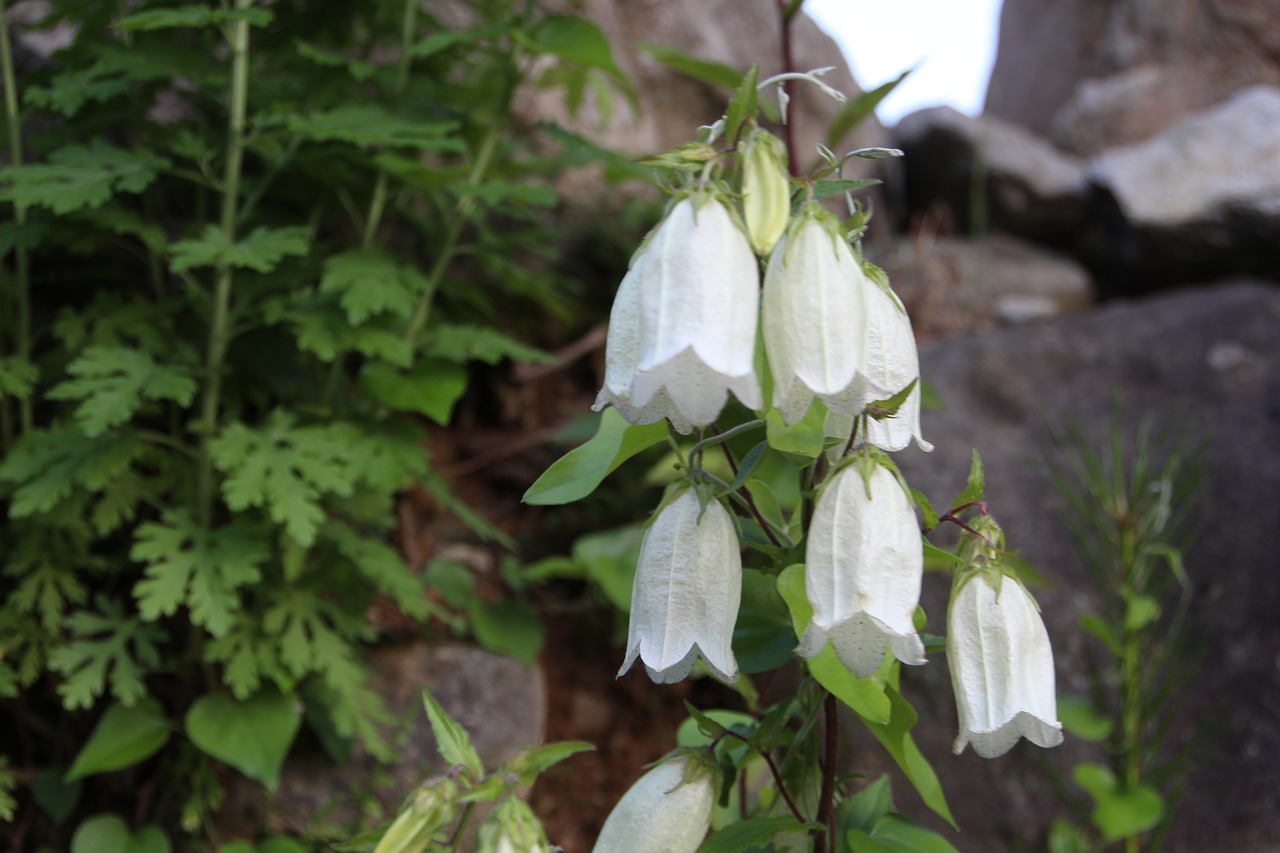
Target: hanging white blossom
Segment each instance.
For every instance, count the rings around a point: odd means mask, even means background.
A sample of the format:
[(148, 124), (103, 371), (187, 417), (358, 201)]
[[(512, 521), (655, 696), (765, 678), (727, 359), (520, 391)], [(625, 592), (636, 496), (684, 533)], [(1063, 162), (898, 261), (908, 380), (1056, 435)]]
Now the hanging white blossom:
[(1041, 747), (1054, 747), (1063, 741), (1062, 724), (1057, 720), (1054, 665), (1049, 637), (1035, 604), (1021, 584), (1009, 577), (999, 578), (998, 590), (989, 572), (979, 570), (961, 583), (949, 606), (947, 654), (959, 718), (959, 733), (953, 748), (958, 755), (970, 742), (978, 755), (989, 759), (1006, 753), (1022, 736)]
[(606, 375), (593, 410), (612, 404), (630, 423), (652, 423), (666, 417), (681, 434), (710, 423), (718, 416), (730, 391), (749, 408), (760, 409), (762, 400), (753, 366), (759, 301), (759, 267), (746, 237), (722, 202), (712, 197), (697, 205), (692, 197), (680, 200), (641, 247), (619, 289), (611, 313), (606, 352)]
[(763, 337), (774, 385), (773, 403), (788, 425), (800, 421), (816, 397), (824, 402), (830, 410), (856, 416), (861, 410), (866, 385), (863, 375), (867, 351), (866, 316), (866, 283), (862, 272), (835, 219), (816, 203), (806, 208), (775, 248), (766, 270), (762, 302)]
[(869, 443), (886, 451), (896, 451), (905, 448), (913, 437), (923, 450), (932, 450), (932, 445), (922, 439), (920, 427), (920, 408), (919, 361), (915, 337), (908, 315), (895, 294), (869, 279), (865, 279), (867, 295), (867, 355), (865, 365), (866, 389), (862, 405), (893, 397), (912, 383), (916, 384), (895, 415), (884, 419), (868, 418), (867, 439)]
[(655, 766), (632, 785), (607, 817), (592, 853), (694, 853), (704, 840), (711, 823), (711, 813), (715, 798), (715, 780), (709, 769), (693, 766), (687, 758), (676, 758)]
[(697, 658), (701, 656), (712, 674), (719, 680), (730, 684), (738, 679), (738, 666), (730, 645), (741, 599), (742, 567), (740, 548), (732, 517), (719, 501), (712, 500), (703, 511), (695, 490), (687, 489), (661, 510), (644, 536), (634, 579), (626, 657), (618, 675), (623, 675), (639, 657), (656, 683), (674, 683), (688, 676)]
[(922, 584), (923, 548), (914, 510), (901, 484), (887, 468), (874, 463), (869, 479), (864, 481), (860, 461), (838, 469), (819, 497), (808, 534), (805, 567), (806, 592), (814, 615), (796, 650), (803, 657), (816, 657), (830, 641), (843, 665), (860, 678), (873, 674), (889, 649), (903, 664), (925, 664), (924, 646), (912, 623)]

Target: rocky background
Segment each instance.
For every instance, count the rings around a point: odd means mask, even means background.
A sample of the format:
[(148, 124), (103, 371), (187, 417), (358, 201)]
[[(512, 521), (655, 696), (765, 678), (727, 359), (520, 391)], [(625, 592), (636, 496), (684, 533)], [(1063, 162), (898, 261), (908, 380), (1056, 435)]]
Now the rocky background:
[[(1280, 17), (1272, 0), (1005, 0), (999, 50), (984, 117), (968, 118), (944, 107), (917, 112), (889, 131), (870, 121), (847, 146), (894, 143), (907, 154), (884, 173), (889, 202), (867, 254), (887, 268), (921, 335), (923, 377), (939, 391), (944, 407), (924, 414), (924, 433), (938, 448), (930, 457), (911, 450), (902, 461), (911, 483), (940, 501), (960, 490), (972, 447), (986, 460), (989, 500), (1013, 542), (1052, 582), (1038, 593), (1057, 652), (1062, 691), (1083, 689), (1082, 636), (1075, 619), (1089, 603), (1089, 588), (1061, 520), (1063, 503), (1035, 463), (1049, 445), (1047, 423), (1075, 417), (1097, 441), (1105, 438), (1115, 398), (1123, 399), (1123, 430), (1132, 437), (1142, 420), (1192, 419), (1205, 438), (1209, 479), (1201, 508), (1202, 534), (1186, 559), (1205, 640), (1205, 664), (1180, 732), (1209, 721), (1215, 732), (1182, 804), (1168, 850), (1280, 852), (1280, 453)], [(614, 682), (607, 626), (588, 638), (556, 622), (539, 670), (490, 661), (483, 651), (392, 649), (375, 662), (410, 718), (418, 703), (404, 683), (426, 680), (445, 706), (476, 732), (482, 754), (494, 761), (539, 738), (594, 740), (602, 752), (575, 759), (559, 790), (533, 792), (556, 841), (571, 852), (588, 850), (605, 811), (648, 761), (668, 750), (683, 689)], [(743, 68), (759, 59), (764, 74), (779, 66), (774, 0), (709, 0), (697, 4), (639, 0), (590, 0), (582, 6), (612, 37), (619, 62), (635, 81), (640, 107), (602, 128), (590, 111), (573, 122), (577, 130), (632, 155), (675, 145), (720, 115), (726, 94), (677, 75), (633, 46), (647, 40)], [(1045, 828), (1066, 810), (1053, 795), (1051, 776), (1096, 753), (1078, 742), (1048, 754), (1024, 743), (998, 762), (950, 754), (954, 717), (944, 660), (907, 675), (922, 715), (916, 734), (940, 774), (963, 831), (953, 841), (966, 853), (1044, 849)], [(350, 803), (351, 780), (330, 779), (302, 762), (282, 785), (275, 821), (288, 828), (326, 802)], [(844, 65), (835, 45), (805, 19), (796, 29), (797, 66)], [(821, 139), (835, 106), (804, 91), (794, 115), (802, 145)], [(401, 793), (432, 750), (424, 724), (396, 776)], [(591, 216), (607, 205), (598, 184), (570, 186), (572, 202)], [(855, 739), (849, 759), (857, 770), (879, 771), (876, 747)], [(926, 606), (936, 623), (945, 613), (945, 586), (929, 578)], [(597, 367), (604, 338), (598, 335), (572, 352)], [(566, 119), (533, 91), (526, 102), (530, 114)], [(557, 378), (529, 374), (523, 394), (537, 398)], [(907, 785), (898, 784), (899, 807), (921, 816)], [(595, 389), (584, 385), (569, 394), (584, 412)], [(831, 83), (850, 91), (854, 82), (843, 71)]]

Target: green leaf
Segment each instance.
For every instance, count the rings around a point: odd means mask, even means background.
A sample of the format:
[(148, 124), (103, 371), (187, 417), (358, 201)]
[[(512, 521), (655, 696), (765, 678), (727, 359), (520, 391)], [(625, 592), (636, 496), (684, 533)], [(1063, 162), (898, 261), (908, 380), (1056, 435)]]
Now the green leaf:
[(623, 612), (629, 612), (635, 571), (644, 534), (643, 525), (633, 525), (580, 536), (574, 543), (572, 551), (573, 560), (584, 568), (584, 574), (598, 585), (611, 603)]
[(171, 267), (176, 273), (200, 267), (230, 267), (245, 268), (264, 273), (272, 271), (285, 256), (305, 256), (309, 250), (309, 230), (302, 226), (287, 226), (279, 228), (259, 227), (234, 242), (229, 241), (225, 232), (215, 224), (205, 226), (199, 237), (179, 241), (170, 245)]
[(724, 139), (730, 144), (736, 142), (740, 130), (748, 119), (754, 118), (758, 107), (758, 83), (759, 69), (758, 64), (753, 64), (751, 70), (742, 78), (728, 107), (725, 117)]
[(1155, 789), (1141, 784), (1131, 787), (1121, 785), (1109, 768), (1091, 762), (1083, 762), (1075, 766), (1073, 773), (1074, 780), (1092, 796), (1096, 804), (1091, 814), (1091, 821), (1109, 843), (1142, 833), (1158, 824), (1164, 812), (1163, 799)]
[(1066, 820), (1058, 818), (1051, 825), (1048, 837), (1048, 853), (1089, 853), (1091, 846), (1088, 837), (1083, 830)]
[(526, 603), (510, 599), (503, 599), (490, 603), (473, 602), (470, 612), (472, 628), (479, 643), (488, 650), (515, 658), (528, 665), (534, 664), (544, 644), (545, 637), (538, 611)]
[(78, 429), (71, 427), (56, 427), (45, 431), (32, 431), (21, 439), (0, 464), (0, 480), (16, 484), (9, 507), (10, 518), (23, 518), (51, 511), (80, 487), (97, 493), (128, 472), (131, 466), (147, 452), (148, 445), (134, 433), (122, 430), (111, 431), (95, 437), (87, 437)]
[(63, 778), (64, 772), (54, 768), (45, 768), (37, 776), (32, 786), (33, 797), (42, 810), (50, 817), (55, 825), (61, 825), (74, 811), (79, 801), (82, 785), (78, 782), (66, 783)]
[(130, 707), (117, 702), (108, 707), (65, 775), (65, 781), (69, 783), (94, 774), (109, 772), (140, 763), (156, 753), (170, 738), (169, 721), (158, 704), (150, 699), (143, 699)]
[(869, 92), (865, 92), (849, 100), (836, 115), (828, 129), (826, 141), (827, 146), (833, 150), (838, 147), (843, 138), (873, 112), (880, 102), (898, 86), (915, 68), (905, 71), (895, 79), (887, 82)]
[(825, 426), (827, 410), (819, 401), (815, 401), (803, 418), (793, 425), (787, 426), (778, 410), (772, 408), (766, 415), (766, 435), (770, 447), (781, 452), (794, 454), (809, 459), (816, 459), (824, 450), (826, 441)]
[(80, 610), (68, 617), (64, 622), (75, 639), (53, 649), (49, 658), (49, 668), (66, 678), (57, 688), (66, 709), (89, 708), (102, 692), (109, 678), (113, 695), (125, 706), (133, 706), (147, 695), (143, 676), (161, 665), (160, 647), (167, 639), (167, 634), (157, 626), (144, 624), (140, 619), (124, 615), (120, 604), (100, 596), (95, 599), (98, 612)]
[(78, 113), (85, 103), (106, 101), (128, 91), (131, 84), (129, 76), (116, 69), (109, 63), (98, 61), (86, 67), (70, 69), (56, 74), (48, 87), (28, 86), (23, 94), (23, 100), (31, 106), (56, 112), (68, 118)]
[(873, 179), (835, 179), (831, 180), (820, 180), (813, 183), (812, 191), (814, 199), (822, 199), (854, 191), (883, 183), (879, 180)]
[(150, 31), (175, 28), (204, 28), (228, 23), (243, 19), (251, 26), (266, 27), (274, 20), (274, 13), (262, 7), (242, 9), (220, 8), (202, 5), (193, 5), (174, 8), (145, 10), (114, 21), (113, 28), (125, 31)]
[(958, 853), (955, 847), (939, 834), (915, 823), (902, 815), (892, 813), (885, 815), (878, 820), (871, 834), (874, 839), (887, 850), (897, 853)]
[(321, 293), (340, 293), (339, 302), (352, 325), (360, 325), (371, 316), (387, 314), (404, 319), (409, 317), (419, 295), (427, 290), (427, 279), (412, 266), (397, 262), (395, 258), (382, 251), (367, 249), (352, 249), (326, 259), (320, 286)]
[(116, 346), (91, 346), (66, 368), (73, 379), (62, 382), (49, 391), (48, 398), (58, 400), (80, 400), (75, 415), (85, 435), (93, 438), (132, 419), (146, 401), (170, 400), (185, 408), (191, 404), (198, 386), (187, 368), (175, 364), (159, 365), (147, 352)]
[(1122, 652), (1122, 644), (1111, 626), (1095, 614), (1085, 613), (1079, 617), (1079, 624), (1083, 630), (1101, 640), (1108, 650), (1118, 657)]
[(1143, 595), (1136, 595), (1127, 599), (1124, 623), (1125, 631), (1132, 633), (1139, 632), (1159, 619), (1161, 612), (1161, 608), (1158, 602), (1152, 597)]
[(423, 700), (436, 741), (438, 750), (447, 763), (455, 767), (463, 767), (471, 772), (473, 779), (478, 780), (484, 778), (484, 768), (467, 732), (453, 717), (449, 715), (432, 695), (424, 689)]
[(157, 171), (168, 166), (169, 161), (143, 148), (127, 149), (116, 148), (98, 139), (87, 146), (71, 145), (58, 148), (50, 155), (48, 163), (11, 166), (0, 169), (0, 200), (12, 202), (16, 205), (46, 207), (59, 216), (84, 208), (100, 207), (117, 192), (140, 193), (154, 180)]
[(369, 362), (362, 369), (359, 380), (360, 390), (375, 400), (393, 410), (419, 412), (443, 426), (447, 426), (451, 418), (454, 405), (466, 390), (467, 376), (465, 368), (457, 363), (433, 358), (420, 359), (410, 370), (402, 371), (383, 362)]
[(692, 707), (686, 700), (685, 704), (691, 715), (679, 725), (676, 735), (676, 745), (680, 747), (696, 747), (709, 745), (719, 736), (721, 729), (736, 729), (742, 733), (750, 732), (756, 728), (757, 724), (756, 718), (743, 712), (721, 709), (712, 709), (705, 711), (700, 711)]
[(939, 522), (939, 515), (925, 494), (916, 489), (912, 488), (910, 494), (912, 498), (921, 511), (924, 519), (924, 531), (927, 532), (937, 527)]
[(186, 716), (185, 729), (193, 744), (207, 754), (235, 768), (274, 792), (278, 781), (280, 769), (301, 723), (302, 712), (297, 698), (268, 687), (244, 701), (238, 701), (229, 694), (220, 691), (204, 695), (192, 705)]
[(952, 505), (952, 509), (970, 503), (982, 500), (985, 488), (984, 468), (977, 450), (975, 449), (972, 456), (971, 469), (966, 488), (955, 500)]
[(181, 510), (166, 513), (160, 522), (148, 522), (137, 528), (129, 557), (146, 565), (146, 578), (136, 584), (133, 590), (141, 616), (149, 622), (173, 615), (183, 603), (189, 607), (193, 624), (204, 628), (215, 637), (225, 634), (241, 606), (238, 593), (240, 588), (258, 582), (262, 577), (261, 568), (271, 553), (259, 531), (244, 518), (222, 527), (208, 530)]
[(744, 76), (744, 71), (722, 63), (699, 59), (672, 46), (654, 43), (640, 43), (635, 46), (671, 69), (693, 79), (732, 90), (739, 86)]
[(717, 740), (726, 734), (727, 728), (714, 718), (703, 712), (687, 700), (684, 701), (685, 708), (700, 734), (709, 742)]
[(837, 825), (846, 829), (858, 829), (869, 833), (874, 830), (876, 823), (892, 810), (892, 796), (889, 778), (886, 774), (868, 785), (854, 796), (841, 801), (837, 808)]
[(72, 836), (70, 848), (71, 853), (170, 853), (170, 842), (162, 829), (153, 825), (144, 826), (136, 832), (131, 832), (124, 820), (115, 814), (99, 814), (83, 821)]
[(460, 363), (475, 360), (492, 366), (507, 358), (517, 362), (551, 364), (557, 360), (548, 353), (515, 340), (490, 326), (466, 325), (439, 325), (430, 331), (423, 345), (423, 351), (430, 356)]
[(593, 744), (585, 742), (570, 741), (547, 744), (531, 747), (521, 751), (506, 762), (505, 766), (508, 771), (516, 776), (522, 786), (531, 785), (538, 775), (550, 768), (576, 754), (597, 749)]
[(460, 153), (465, 152), (465, 144), (455, 134), (459, 127), (458, 122), (428, 122), (397, 116), (378, 104), (355, 104), (328, 110), (289, 116), (287, 122), (288, 130), (313, 141), (339, 141), (362, 147), (384, 146), (403, 147)]
[(321, 66), (341, 68), (357, 82), (362, 82), (372, 77), (376, 70), (372, 64), (366, 61), (350, 58), (340, 53), (327, 50), (317, 45), (297, 39), (295, 46), (299, 55)]
[(646, 425), (631, 425), (611, 407), (601, 413), (598, 429), (594, 437), (552, 464), (524, 494), (523, 502), (533, 505), (558, 505), (573, 502), (591, 494), (610, 473), (632, 456), (666, 439), (668, 433), (665, 421)]
[(744, 569), (742, 576), (742, 592), (740, 609), (733, 633), (732, 646), (741, 672), (745, 674), (764, 672), (781, 666), (790, 660), (797, 643), (788, 608), (777, 590), (775, 577), (752, 569)]
[(1096, 709), (1090, 700), (1081, 696), (1059, 696), (1056, 704), (1060, 721), (1068, 732), (1084, 740), (1095, 742), (1105, 739), (1111, 732), (1114, 726), (1113, 720)]
[(885, 726), (864, 718), (864, 723), (895, 760), (928, 807), (954, 827), (956, 826), (935, 771), (911, 737), (910, 732), (916, 721), (917, 715), (911, 706), (894, 688), (886, 686), (885, 691), (891, 703), (891, 721)]
[(221, 488), (229, 509), (240, 512), (250, 507), (265, 506), (273, 521), (281, 525), (301, 545), (308, 547), (314, 543), (317, 529), (326, 517), (319, 500), (326, 494), (349, 496), (361, 473), (353, 468), (351, 431), (343, 424), (296, 427), (289, 412), (277, 411), (271, 415), (266, 424), (256, 430), (238, 422), (228, 425), (209, 445), (215, 466), (228, 475)]
[(750, 848), (761, 847), (768, 844), (778, 835), (784, 833), (800, 834), (807, 831), (807, 825), (790, 816), (778, 817), (753, 818), (730, 824), (712, 833), (697, 849), (697, 853), (739, 853)]
[(550, 15), (539, 24), (527, 46), (540, 53), (547, 53), (586, 67), (601, 69), (622, 80), (625, 76), (614, 59), (608, 38), (596, 24), (582, 17), (563, 15)]

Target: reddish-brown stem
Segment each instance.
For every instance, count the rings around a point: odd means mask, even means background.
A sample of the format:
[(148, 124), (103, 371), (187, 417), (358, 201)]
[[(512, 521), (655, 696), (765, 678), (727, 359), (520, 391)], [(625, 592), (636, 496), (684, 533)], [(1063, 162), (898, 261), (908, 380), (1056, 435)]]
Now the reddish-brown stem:
[[(780, 543), (759, 510), (749, 490), (744, 483), (738, 490), (755, 518), (770, 542), (776, 547), (782, 547)], [(735, 478), (738, 476), (739, 468), (726, 442), (721, 442), (720, 446), (725, 457)], [(719, 435), (719, 429), (714, 424), (709, 427), (714, 435)]]
[[(786, 15), (788, 0), (776, 0), (779, 13), (780, 27), (780, 40), (782, 59), (781, 73), (790, 73), (795, 71), (792, 48), (791, 27), (792, 18)], [(793, 111), (788, 108), (788, 119), (783, 126), (783, 135), (788, 157), (790, 176), (797, 178), (801, 177), (800, 164), (797, 155), (794, 132)], [(794, 96), (792, 81), (786, 80), (781, 85), (789, 100)]]
[(944, 522), (949, 522), (954, 524), (970, 534), (983, 540), (989, 546), (993, 548), (997, 547), (995, 543), (990, 539), (977, 531), (972, 526), (949, 513), (938, 518), (940, 524)]
[[(778, 769), (772, 757), (767, 751), (756, 749), (753, 745), (752, 747), (765, 761), (775, 781), (778, 791), (794, 817), (804, 824), (805, 819), (788, 792)], [(750, 746), (750, 742), (748, 738), (736, 732), (726, 729), (724, 733), (737, 739)]]
[(821, 828), (813, 830), (814, 842), (813, 853), (827, 853), (829, 836), (828, 827), (830, 823), (833, 811), (836, 768), (838, 757), (838, 705), (833, 694), (827, 693), (824, 703), (825, 743), (823, 770), (823, 777), (816, 820)]

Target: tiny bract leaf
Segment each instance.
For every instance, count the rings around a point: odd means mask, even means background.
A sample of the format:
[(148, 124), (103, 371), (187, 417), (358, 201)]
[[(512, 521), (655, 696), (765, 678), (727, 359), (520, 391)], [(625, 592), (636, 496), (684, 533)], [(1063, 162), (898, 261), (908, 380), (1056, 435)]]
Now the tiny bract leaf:
[(728, 108), (725, 121), (725, 139), (728, 144), (734, 143), (744, 123), (756, 114), (758, 99), (758, 65), (753, 65), (751, 69), (742, 79)]
[(985, 488), (985, 481), (984, 468), (977, 450), (975, 449), (972, 456), (971, 469), (966, 487), (953, 503), (953, 508), (973, 502), (982, 500)]

